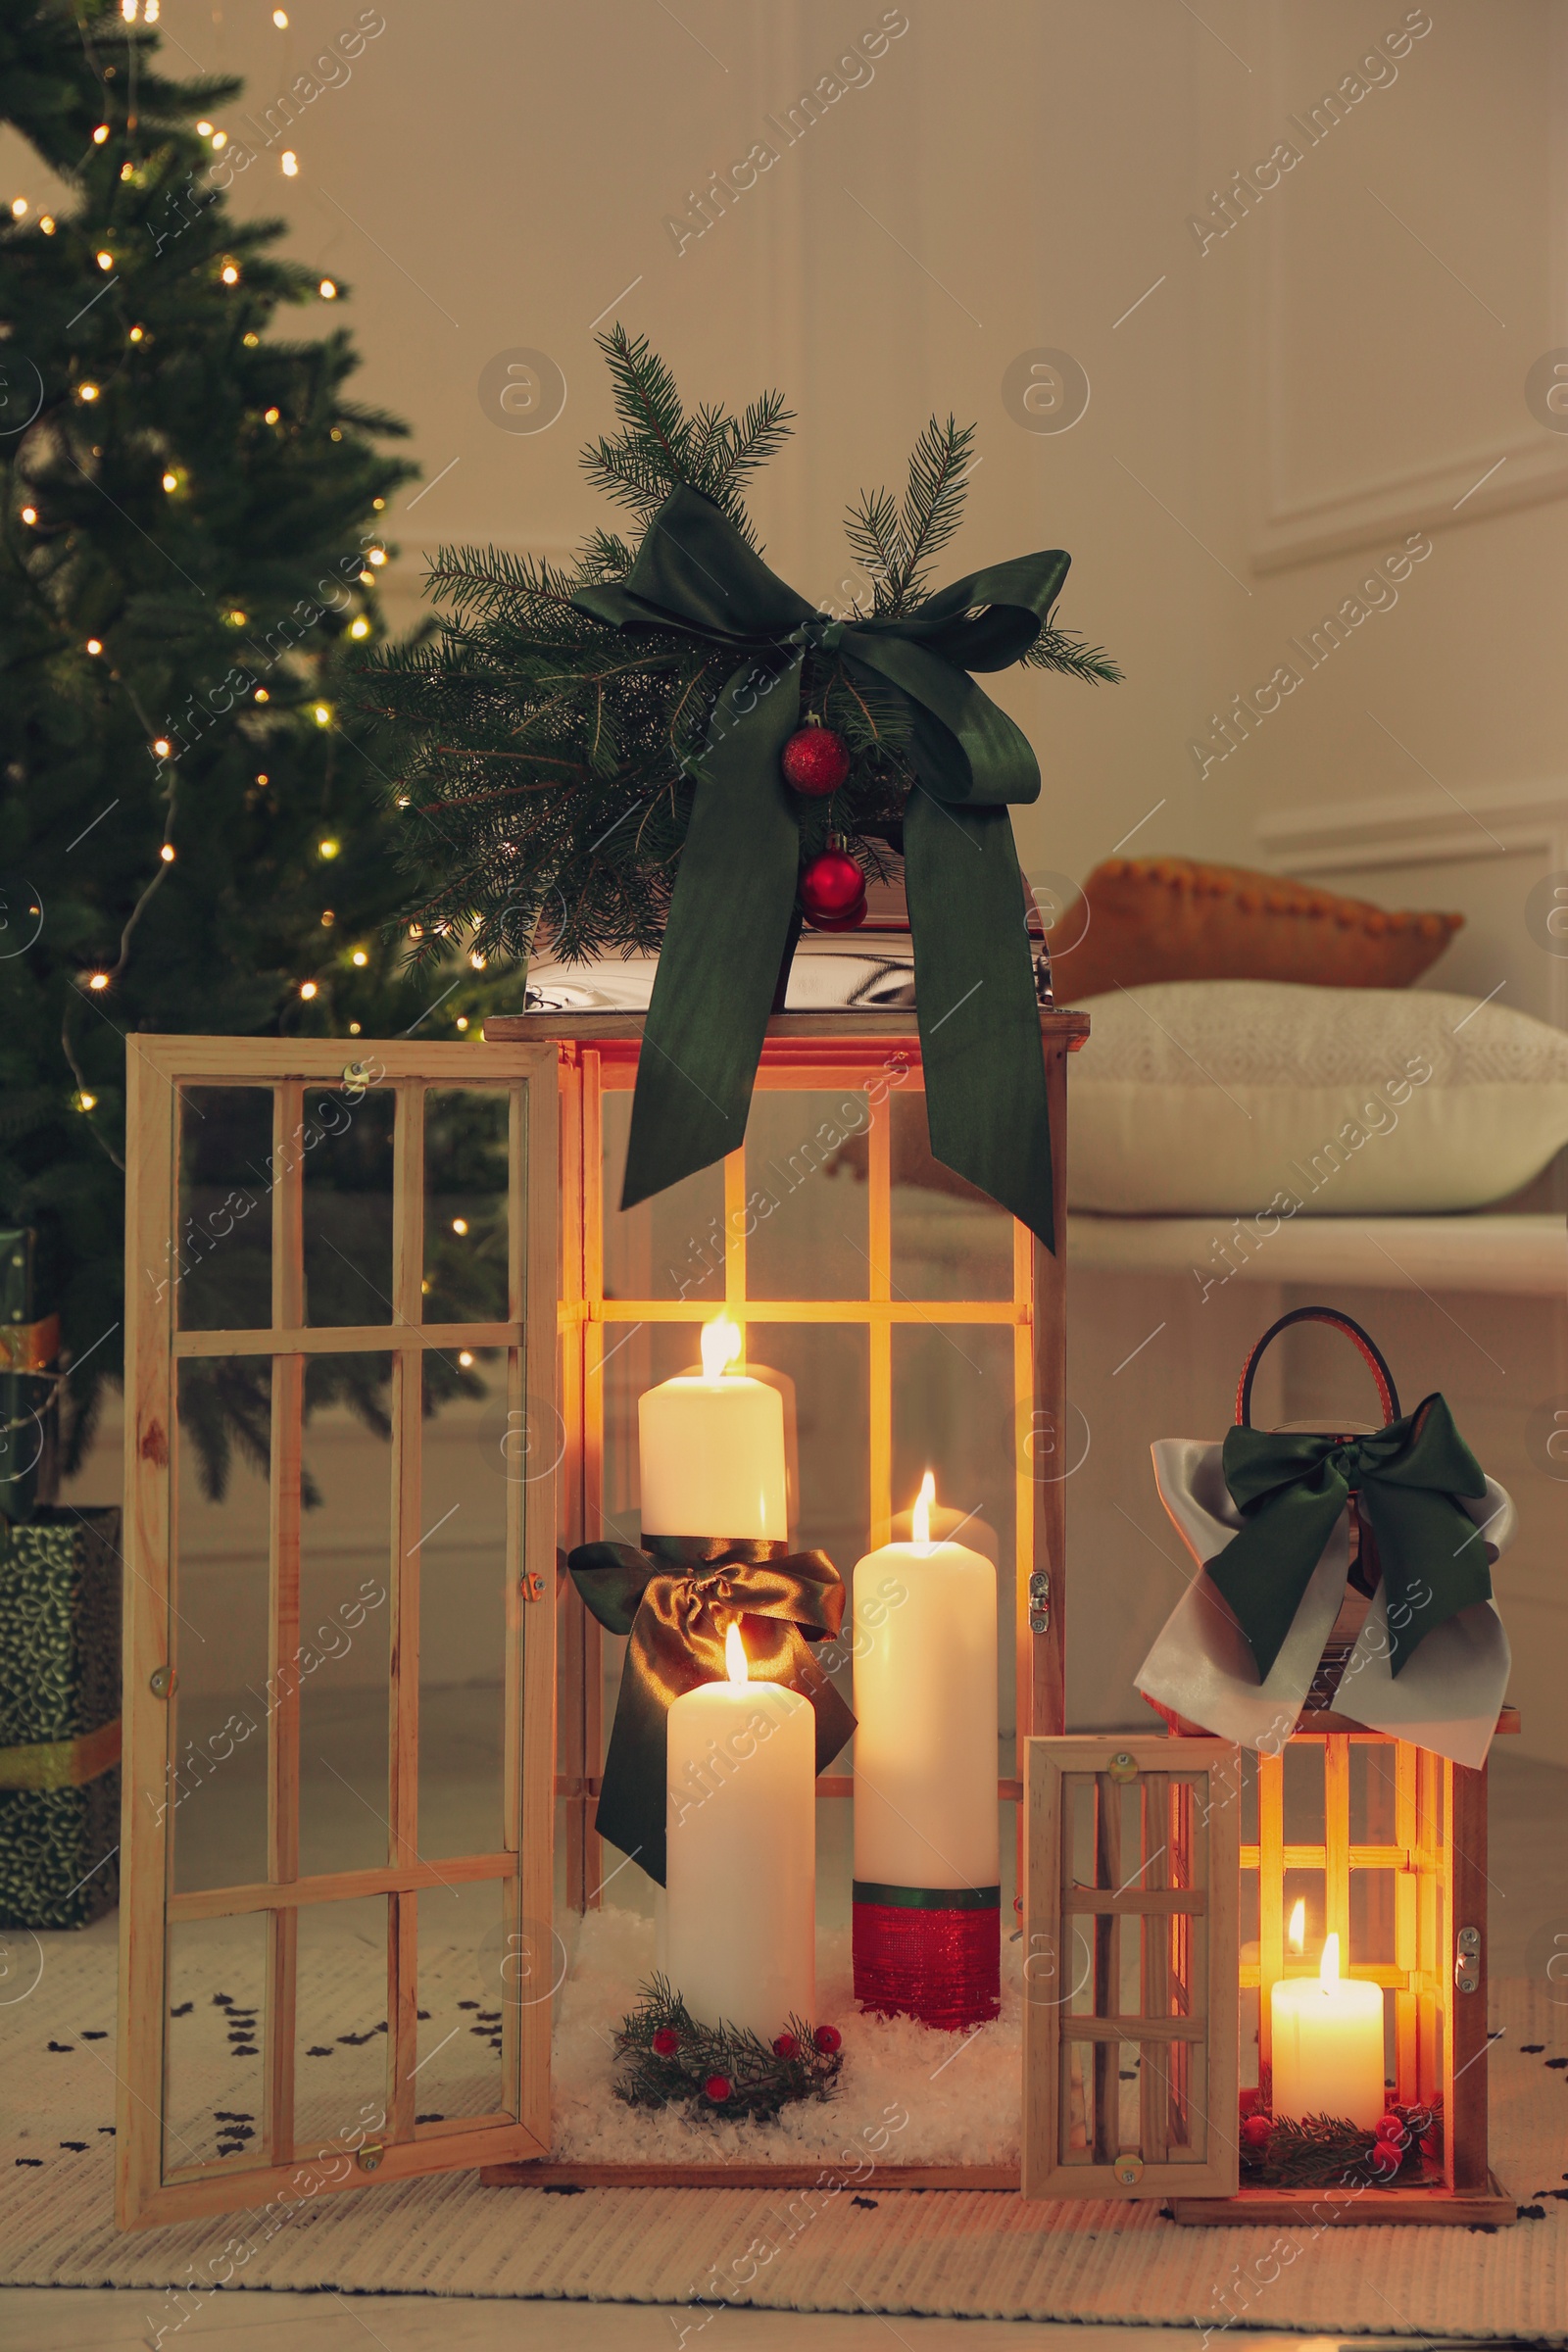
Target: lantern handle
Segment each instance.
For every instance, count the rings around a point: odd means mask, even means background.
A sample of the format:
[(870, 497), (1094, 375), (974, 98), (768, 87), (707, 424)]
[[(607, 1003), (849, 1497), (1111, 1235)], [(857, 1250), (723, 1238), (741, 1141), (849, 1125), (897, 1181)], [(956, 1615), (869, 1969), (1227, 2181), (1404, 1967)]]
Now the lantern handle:
[(1385, 1427), (1399, 1416), (1400, 1408), (1395, 1379), (1382, 1353), (1370, 1335), (1347, 1313), (1329, 1306), (1317, 1305), (1297, 1308), (1279, 1318), (1257, 1341), (1247, 1359), (1237, 1393), (1236, 1424), (1250, 1428), (1250, 1406), (1256, 1369), (1266, 1347), (1290, 1326), (1303, 1322), (1319, 1322), (1341, 1330), (1353, 1342), (1371, 1370), (1378, 1387)]

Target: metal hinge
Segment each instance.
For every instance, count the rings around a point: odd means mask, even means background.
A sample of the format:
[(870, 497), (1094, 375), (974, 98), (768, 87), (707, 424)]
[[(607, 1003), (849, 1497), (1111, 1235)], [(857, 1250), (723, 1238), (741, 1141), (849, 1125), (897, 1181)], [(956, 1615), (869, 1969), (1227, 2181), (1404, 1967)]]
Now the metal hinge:
[(1456, 1951), (1454, 1965), (1454, 1982), (1456, 1990), (1462, 1993), (1473, 1992), (1479, 1988), (1481, 1981), (1481, 1933), (1476, 1927), (1464, 1927), (1459, 1930), (1456, 1936)]
[(1030, 1634), (1043, 1635), (1050, 1630), (1050, 1611), (1051, 1580), (1049, 1571), (1038, 1570), (1031, 1573), (1028, 1582), (1028, 1623)]

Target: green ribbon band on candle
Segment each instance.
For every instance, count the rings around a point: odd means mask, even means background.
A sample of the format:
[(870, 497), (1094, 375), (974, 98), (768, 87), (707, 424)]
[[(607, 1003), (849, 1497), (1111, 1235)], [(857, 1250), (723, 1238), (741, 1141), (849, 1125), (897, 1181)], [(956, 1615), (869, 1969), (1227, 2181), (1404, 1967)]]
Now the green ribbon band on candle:
[(801, 720), (803, 666), (808, 651), (835, 656), (852, 681), (897, 699), (908, 713), (915, 782), (904, 811), (904, 852), (931, 1149), (937, 1158), (983, 1190), (1055, 1249), (1051, 1140), (1038, 1004), (1008, 806), (1036, 801), (1041, 769), (1027, 736), (971, 676), (1017, 663), (1046, 627), (1070, 564), (1061, 550), (1013, 558), (965, 576), (906, 613), (828, 620), (772, 572), (715, 503), (683, 484), (658, 510), (625, 581), (579, 589), (575, 608), (620, 629), (675, 630), (709, 644), (733, 666), (713, 711), (672, 896), (639, 1058), (621, 1205), (624, 1210), (740, 1147), (797, 893), (802, 804), (782, 780), (779, 752)]
[(1001, 1910), (1001, 1886), (986, 1887), (923, 1888), (857, 1881), (853, 1881), (853, 1902), (926, 1910)]
[(1413, 1411), (1377, 1432), (1354, 1438), (1232, 1427), (1221, 1453), (1225, 1483), (1247, 1523), (1205, 1567), (1249, 1641), (1261, 1681), (1269, 1674), (1348, 1496), (1354, 1492), (1375, 1542), (1389, 1615), (1391, 1672), (1397, 1676), (1425, 1636), (1463, 1609), (1492, 1597), (1492, 1584), (1484, 1536), (1456, 1498), (1486, 1496), (1486, 1479), (1441, 1393), (1433, 1393)]
[(636, 1861), (662, 1886), (666, 1881), (666, 1714), (673, 1700), (694, 1688), (726, 1680), (725, 1634), (731, 1622), (740, 1622), (752, 1684), (783, 1684), (810, 1701), (815, 1715), (815, 1770), (822, 1771), (854, 1734), (857, 1720), (808, 1646), (840, 1631), (846, 1598), (842, 1578), (823, 1551), (789, 1554), (783, 1542), (653, 1536), (639, 1548), (619, 1544), (594, 1543), (573, 1548), (566, 1563), (584, 1603), (607, 1630), (629, 1638), (595, 1823), (597, 1833)]

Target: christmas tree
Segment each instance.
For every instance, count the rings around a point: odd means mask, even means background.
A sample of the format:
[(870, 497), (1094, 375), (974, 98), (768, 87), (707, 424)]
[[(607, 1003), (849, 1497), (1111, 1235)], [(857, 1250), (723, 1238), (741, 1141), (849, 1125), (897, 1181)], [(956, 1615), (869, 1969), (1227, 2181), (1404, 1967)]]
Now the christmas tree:
[[(282, 224), (234, 220), (223, 197), (219, 109), (237, 94), (233, 80), (170, 81), (157, 71), (157, 36), (103, 0), (15, 0), (0, 16), (0, 113), (71, 193), (54, 213), (19, 196), (0, 229), (0, 1225), (37, 1227), (69, 1365), (68, 1466), (82, 1454), (105, 1382), (121, 1371), (124, 1063), (141, 1031), (398, 1035), (417, 1020), (444, 984), (406, 976), (388, 842), (397, 820), (373, 739), (339, 708), (346, 659), (382, 633), (375, 592), (387, 498), (415, 469), (381, 446), (405, 427), (347, 396), (357, 358), (331, 308), (345, 290), (275, 251)], [(197, 1431), (211, 1479), (220, 1480), (229, 1441), (257, 1436), (254, 1397), (214, 1390)], [(292, 340), (276, 330), (286, 310), (306, 311), (314, 331)], [(460, 989), (435, 1018), (442, 1035), (467, 1003)]]

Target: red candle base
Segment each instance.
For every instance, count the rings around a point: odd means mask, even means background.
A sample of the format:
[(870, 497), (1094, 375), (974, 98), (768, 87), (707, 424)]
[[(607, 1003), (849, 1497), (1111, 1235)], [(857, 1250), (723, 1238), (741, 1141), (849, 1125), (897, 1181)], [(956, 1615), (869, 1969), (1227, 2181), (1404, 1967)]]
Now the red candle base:
[(853, 1906), (854, 1989), (860, 2006), (883, 2013), (907, 2014), (930, 2026), (948, 2030), (970, 2027), (999, 2016), (1001, 1911), (996, 1896), (986, 1906), (941, 1907), (941, 1890), (916, 1905), (856, 1899)]

